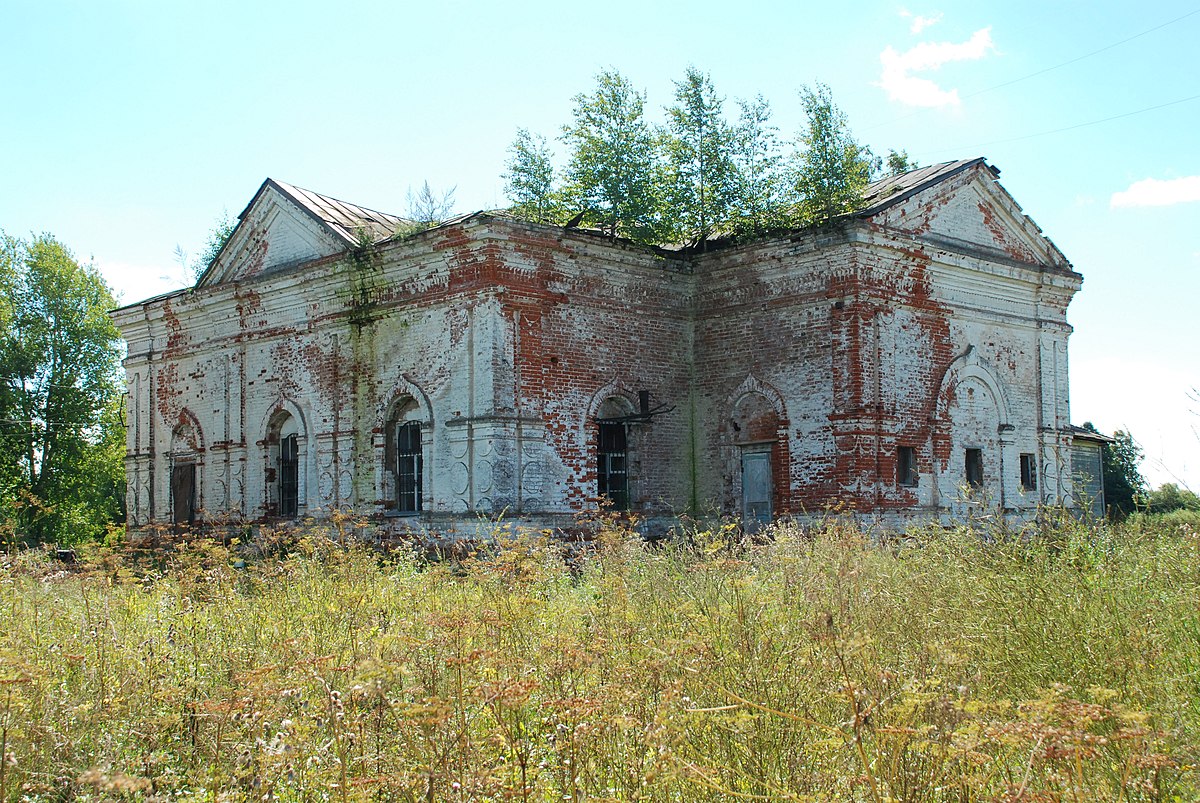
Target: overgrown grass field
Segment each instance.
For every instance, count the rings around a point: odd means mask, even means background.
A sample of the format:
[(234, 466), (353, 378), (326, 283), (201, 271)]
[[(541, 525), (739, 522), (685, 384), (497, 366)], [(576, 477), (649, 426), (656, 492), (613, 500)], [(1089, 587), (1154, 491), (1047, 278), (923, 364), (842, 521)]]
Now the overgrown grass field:
[(223, 546), (193, 543), (148, 557), (112, 552), (66, 568), (38, 551), (0, 558), (0, 800), (508, 801), (743, 800), (974, 801), (1195, 800), (1200, 790), (1200, 534), (1188, 523), (1142, 521), (1128, 527), (1091, 529), (1070, 523), (1025, 536), (931, 529), (884, 541), (838, 521), (804, 531), (780, 527), (765, 546), (735, 547), (723, 542), (729, 531), (699, 533), (686, 544), (649, 547), (614, 528), (604, 532), (596, 550), (566, 563), (554, 545), (530, 539), (498, 545), (480, 559), (433, 563), (335, 543), (312, 531), (285, 553), (243, 560)]

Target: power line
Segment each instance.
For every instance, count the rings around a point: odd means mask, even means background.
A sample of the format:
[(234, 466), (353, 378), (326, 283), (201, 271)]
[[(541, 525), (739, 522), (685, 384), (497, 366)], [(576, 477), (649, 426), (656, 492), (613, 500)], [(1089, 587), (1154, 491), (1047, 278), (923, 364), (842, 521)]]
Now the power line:
[(1200, 7), (1181, 16), (1126, 38), (1064, 62), (1037, 71), (963, 96), (964, 99), (973, 97), (1018, 83), (1029, 79), (1078, 62), (1119, 46), (1192, 16), (1200, 13)]
[(1050, 130), (1014, 137), (961, 146), (955, 149), (949, 148), (944, 148), (934, 151), (926, 151), (914, 155), (921, 156), (928, 156), (932, 154), (953, 152), (960, 153), (966, 152), (972, 149), (1013, 142), (1060, 133), (1124, 118), (1200, 99), (1200, 94), (1149, 107), (1104, 118)]
[[(963, 99), (973, 98), (983, 94), (1016, 84), (1089, 58), (1134, 40), (1200, 13), (1200, 7), (1185, 14), (1126, 38), (1071, 59), (1033, 72), (1008, 81), (981, 89), (962, 96)], [(921, 108), (913, 111), (905, 115), (887, 120), (862, 129), (868, 131), (932, 111), (932, 108)]]

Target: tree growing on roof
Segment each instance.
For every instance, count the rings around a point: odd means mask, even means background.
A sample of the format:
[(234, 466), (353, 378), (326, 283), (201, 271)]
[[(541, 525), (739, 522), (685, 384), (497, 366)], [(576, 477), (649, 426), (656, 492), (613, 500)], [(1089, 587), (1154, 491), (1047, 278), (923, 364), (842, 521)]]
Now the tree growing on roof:
[(548, 146), (545, 137), (523, 128), (518, 128), (516, 137), (510, 146), (505, 175), (505, 194), (513, 204), (511, 211), (520, 218), (534, 222), (545, 223), (552, 222), (560, 217), (554, 186), (554, 171)]
[(723, 99), (717, 95), (709, 76), (689, 66), (683, 80), (675, 82), (675, 104), (666, 109), (667, 121), (662, 140), (665, 157), (665, 195), (670, 214), (666, 216), (669, 223), (670, 238), (678, 242), (697, 244), (701, 247), (714, 232), (727, 226), (738, 192), (737, 171), (733, 162), (734, 132), (723, 116)]
[(196, 281), (205, 273), (221, 251), (229, 237), (236, 227), (237, 221), (230, 218), (228, 211), (223, 209), (221, 216), (217, 219), (209, 233), (203, 251), (191, 264), (191, 278)]
[(804, 87), (799, 91), (807, 122), (798, 139), (799, 150), (796, 159), (795, 188), (800, 198), (798, 209), (803, 223), (815, 223), (856, 211), (862, 207), (864, 193), (877, 167), (877, 162), (869, 148), (860, 144), (853, 138), (846, 115), (834, 103), (828, 86), (818, 82), (812, 87)]
[(906, 150), (897, 151), (890, 148), (885, 161), (887, 168), (887, 175), (892, 176), (899, 175), (919, 168), (920, 167), (917, 161), (908, 155)]
[(102, 534), (107, 523), (120, 519), (124, 488), (124, 433), (120, 418), (121, 389), (117, 331), (107, 314), (115, 305), (111, 292), (93, 265), (80, 265), (67, 248), (47, 233), (26, 242), (0, 234), (0, 280), (5, 285), (0, 304), (0, 495), (0, 517), (26, 541), (67, 543)]
[[(645, 98), (616, 70), (598, 73), (594, 92), (574, 96), (573, 122), (562, 129), (569, 152), (561, 187), (554, 187), (555, 171), (545, 141), (521, 128), (511, 148), (504, 177), (513, 212), (524, 219), (600, 228), (608, 234), (658, 245), (704, 242), (718, 232), (747, 237), (816, 223), (861, 209), (868, 184), (884, 163), (853, 138), (845, 115), (833, 102), (829, 88), (820, 82), (799, 92), (808, 121), (790, 158), (784, 155), (768, 102), (760, 95), (749, 101), (739, 101), (740, 115), (733, 125), (723, 115), (723, 104), (708, 75), (691, 66), (676, 85), (674, 105), (665, 108), (666, 124), (658, 129), (644, 119)], [(887, 165), (894, 175), (917, 167), (905, 151), (891, 151)]]
[(592, 93), (575, 95), (572, 123), (563, 127), (563, 139), (570, 149), (564, 193), (570, 211), (583, 212), (582, 223), (601, 228), (614, 238), (618, 235), (645, 242), (653, 242), (661, 232), (656, 175), (659, 169), (654, 135), (644, 116), (645, 95), (635, 90), (630, 82), (616, 71), (603, 71), (596, 76), (596, 87)]
[(423, 230), (434, 226), (450, 217), (454, 206), (455, 186), (440, 194), (431, 188), (429, 182), (425, 180), (420, 190), (414, 193), (410, 187), (407, 193), (408, 212), (407, 216), (414, 223), (417, 230)]
[(740, 114), (735, 130), (732, 158), (736, 175), (737, 190), (732, 208), (732, 224), (735, 234), (760, 235), (772, 230), (787, 227), (791, 221), (789, 194), (785, 173), (785, 164), (777, 129), (771, 122), (771, 105), (759, 94), (752, 101), (739, 100)]

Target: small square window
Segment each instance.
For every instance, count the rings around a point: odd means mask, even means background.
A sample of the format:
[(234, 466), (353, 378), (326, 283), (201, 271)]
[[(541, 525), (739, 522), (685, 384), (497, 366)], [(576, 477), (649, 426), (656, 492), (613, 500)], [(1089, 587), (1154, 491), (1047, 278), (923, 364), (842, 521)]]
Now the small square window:
[(967, 448), (965, 451), (965, 477), (967, 485), (972, 488), (980, 488), (983, 484), (983, 464), (982, 449), (978, 448)]
[(1025, 491), (1034, 491), (1037, 487), (1037, 468), (1034, 454), (1025, 453), (1020, 455), (1021, 488)]
[(914, 487), (918, 485), (918, 475), (915, 448), (910, 446), (899, 446), (897, 456), (897, 484), (906, 487)]

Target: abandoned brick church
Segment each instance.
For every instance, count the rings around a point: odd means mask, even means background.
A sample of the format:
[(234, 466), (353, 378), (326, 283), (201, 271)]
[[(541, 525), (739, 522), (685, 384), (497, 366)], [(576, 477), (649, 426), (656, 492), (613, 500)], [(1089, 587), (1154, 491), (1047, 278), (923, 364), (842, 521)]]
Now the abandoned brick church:
[(673, 251), (608, 239), (597, 232), (524, 222), (499, 213), (472, 213), (415, 234), (395, 235), (403, 220), (268, 179), (258, 190), (220, 254), (195, 287), (123, 307), (113, 314), (128, 344), (128, 513), (130, 526), (321, 517), (339, 509), (367, 517), (383, 530), (415, 527), (451, 530), (486, 515), (541, 527), (567, 524), (599, 499), (649, 518), (713, 512), (755, 521), (818, 512), (833, 505), (890, 520), (956, 517), (980, 507), (1025, 517), (1044, 504), (1073, 506), (1067, 362), (1067, 306), (1083, 280), (997, 181), (999, 171), (976, 159), (935, 165), (874, 183), (862, 211), (824, 225), (758, 240)]

